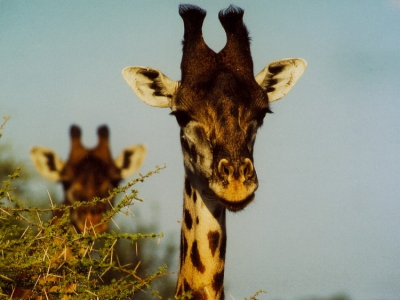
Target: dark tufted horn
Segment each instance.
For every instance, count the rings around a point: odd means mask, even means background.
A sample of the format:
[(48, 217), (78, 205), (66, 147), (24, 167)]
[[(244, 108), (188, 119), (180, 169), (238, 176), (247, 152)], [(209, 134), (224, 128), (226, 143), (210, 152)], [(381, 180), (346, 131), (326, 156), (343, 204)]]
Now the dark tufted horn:
[(253, 76), (253, 63), (250, 51), (250, 43), (248, 31), (243, 21), (244, 10), (231, 5), (226, 9), (220, 11), (218, 16), (227, 36), (227, 42), (224, 48), (217, 54), (207, 46), (203, 38), (202, 31), (202, 26), (206, 15), (206, 11), (194, 5), (180, 5), (179, 12), (183, 20), (184, 24), (183, 56), (181, 66), (182, 76), (181, 78), (182, 84), (188, 84), (201, 82), (203, 78), (209, 78), (215, 71), (219, 67), (228, 69), (241, 76)]
[(71, 159), (72, 158), (73, 159), (75, 155), (75, 153), (80, 153), (83, 148), (83, 146), (81, 142), (81, 131), (80, 127), (76, 125), (72, 125), (70, 128), (71, 145), (70, 158)]
[(190, 84), (192, 82), (197, 82), (211, 73), (212, 73), (215, 68), (217, 60), (216, 53), (205, 44), (202, 33), (202, 27), (204, 19), (206, 15), (206, 11), (194, 5), (180, 5), (179, 9), (179, 13), (183, 20), (184, 24), (183, 56), (181, 64), (182, 78), (181, 76), (182, 83)]
[(243, 22), (244, 9), (239, 8), (231, 5), (227, 9), (219, 11), (219, 19), (227, 35), (227, 42), (225, 46), (218, 55), (219, 55), (220, 61), (228, 68), (236, 73), (242, 74), (245, 76), (253, 76), (253, 63), (250, 50), (250, 41), (248, 31)]
[(95, 155), (102, 158), (105, 161), (111, 159), (111, 153), (109, 145), (109, 130), (107, 126), (105, 125), (101, 125), (103, 126), (98, 127), (97, 131), (98, 137), (98, 144), (96, 148), (94, 150)]

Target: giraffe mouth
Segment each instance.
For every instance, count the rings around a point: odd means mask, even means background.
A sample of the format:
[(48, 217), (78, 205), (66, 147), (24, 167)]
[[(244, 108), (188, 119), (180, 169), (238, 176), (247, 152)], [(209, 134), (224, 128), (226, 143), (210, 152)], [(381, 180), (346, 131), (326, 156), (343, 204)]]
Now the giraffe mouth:
[(230, 211), (235, 212), (239, 211), (243, 209), (254, 200), (255, 196), (255, 194), (253, 193), (246, 198), (238, 202), (236, 202), (228, 201), (222, 198), (220, 198), (221, 203)]
[(102, 221), (103, 216), (107, 212), (107, 208), (102, 205), (104, 203), (98, 203), (97, 205), (85, 206), (80, 207), (71, 211), (71, 222), (77, 231), (81, 233), (84, 232), (88, 232), (93, 234), (98, 233), (102, 233), (108, 230), (109, 221)]
[(255, 196), (255, 192), (258, 187), (258, 183), (253, 181), (244, 183), (236, 180), (230, 182), (225, 184), (221, 184), (221, 182), (210, 182), (210, 188), (215, 194), (226, 208), (231, 211), (238, 211), (244, 209), (248, 204), (252, 202)]

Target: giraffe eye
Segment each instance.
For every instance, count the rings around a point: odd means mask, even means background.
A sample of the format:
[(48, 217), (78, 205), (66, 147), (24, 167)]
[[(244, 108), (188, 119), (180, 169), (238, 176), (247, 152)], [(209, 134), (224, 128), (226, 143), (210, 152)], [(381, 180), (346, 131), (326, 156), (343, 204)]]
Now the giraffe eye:
[(187, 112), (179, 110), (177, 110), (170, 113), (175, 116), (178, 123), (180, 127), (185, 127), (192, 119), (192, 118)]

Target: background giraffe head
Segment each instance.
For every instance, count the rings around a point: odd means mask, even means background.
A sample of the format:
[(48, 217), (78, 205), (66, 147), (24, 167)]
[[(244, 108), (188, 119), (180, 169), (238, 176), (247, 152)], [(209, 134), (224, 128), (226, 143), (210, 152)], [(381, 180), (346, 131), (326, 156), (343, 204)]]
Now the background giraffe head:
[[(137, 145), (125, 148), (116, 160), (112, 159), (109, 143), (109, 131), (108, 127), (104, 125), (99, 127), (97, 131), (99, 140), (97, 146), (92, 149), (88, 149), (83, 146), (81, 142), (81, 131), (78, 126), (72, 125), (70, 129), (71, 144), (71, 148), (68, 160), (65, 163), (53, 150), (42, 147), (34, 147), (31, 151), (31, 158), (38, 172), (44, 177), (52, 181), (58, 181), (62, 183), (64, 192), (64, 204), (70, 205), (78, 201), (84, 201), (88, 202), (92, 201), (94, 197), (104, 198), (109, 196), (109, 191), (118, 186), (119, 182), (139, 169), (143, 162), (146, 154), (146, 147), (143, 145)], [(104, 223), (98, 226), (105, 212), (111, 209), (110, 205), (99, 201), (96, 205), (88, 206), (82, 206), (71, 211), (71, 222), (78, 232), (83, 232), (87, 228), (94, 227), (96, 232), (102, 232), (106, 231), (108, 227), (108, 223)]]
[(129, 67), (124, 69), (123, 76), (127, 82), (140, 99), (151, 106), (170, 107), (180, 127), (180, 134), (186, 174), (192, 186), (197, 190), (217, 200), (230, 210), (235, 211), (242, 209), (253, 200), (255, 191), (259, 185), (253, 160), (253, 147), (257, 131), (260, 127), (266, 114), (270, 112), (269, 103), (280, 99), (289, 92), (306, 68), (306, 62), (301, 59), (287, 59), (271, 63), (254, 78), (248, 31), (242, 21), (244, 10), (231, 6), (219, 13), (219, 18), (227, 36), (227, 44), (218, 54), (205, 45), (202, 34), (202, 26), (206, 12), (200, 8), (190, 5), (180, 5), (180, 14), (183, 19), (185, 28), (183, 46), (183, 55), (181, 65), (181, 82), (173, 81), (157, 70), (143, 67)]

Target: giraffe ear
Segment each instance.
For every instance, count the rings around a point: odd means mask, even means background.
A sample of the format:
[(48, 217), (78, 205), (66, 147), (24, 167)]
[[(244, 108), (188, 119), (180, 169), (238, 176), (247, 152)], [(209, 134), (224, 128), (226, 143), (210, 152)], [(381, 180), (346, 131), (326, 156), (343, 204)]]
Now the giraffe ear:
[(257, 75), (255, 77), (256, 82), (261, 86), (268, 96), (269, 102), (277, 101), (286, 95), (293, 87), (297, 81), (305, 71), (307, 64), (305, 60), (298, 58), (293, 58), (291, 59), (286, 59), (275, 61), (271, 63), (267, 66)]
[(60, 173), (64, 166), (64, 161), (60, 159), (56, 152), (50, 149), (42, 147), (33, 147), (30, 152), (31, 159), (38, 172), (45, 178), (52, 181), (60, 181)]
[(122, 72), (123, 77), (131, 88), (142, 101), (151, 106), (160, 107), (171, 107), (171, 101), (180, 83), (170, 79), (158, 70), (144, 67), (127, 67)]
[(123, 150), (121, 154), (119, 155), (115, 161), (116, 166), (121, 170), (121, 178), (125, 178), (131, 175), (139, 169), (143, 163), (147, 153), (147, 149), (145, 145), (136, 145), (127, 148)]

